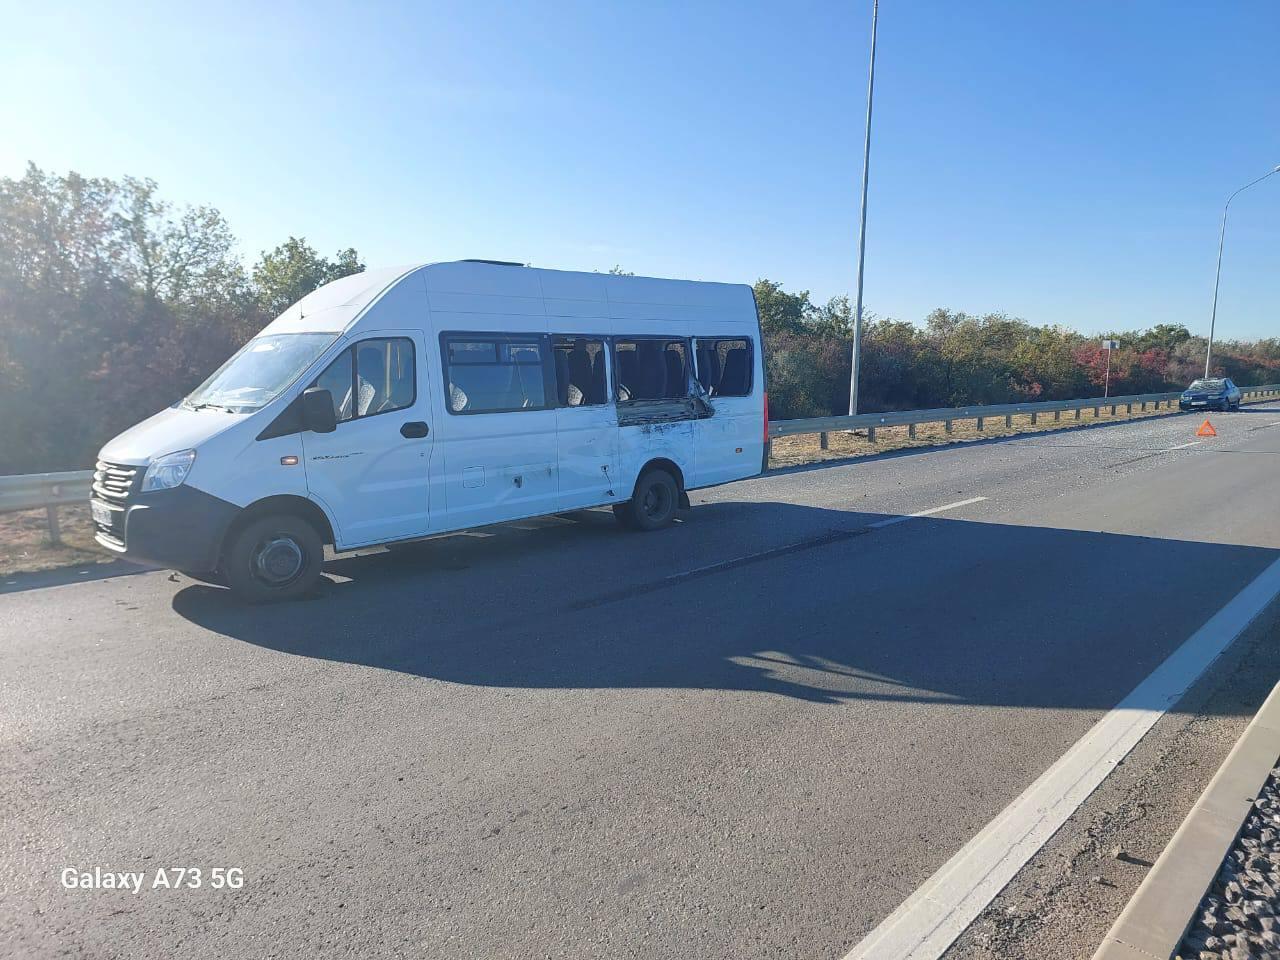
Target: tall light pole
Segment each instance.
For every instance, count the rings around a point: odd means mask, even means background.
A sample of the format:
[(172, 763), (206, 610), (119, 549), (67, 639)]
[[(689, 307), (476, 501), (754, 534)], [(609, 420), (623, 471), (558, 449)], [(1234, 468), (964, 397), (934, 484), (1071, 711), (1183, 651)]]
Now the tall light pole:
[(1206, 354), (1205, 371), (1204, 375), (1207, 379), (1210, 375), (1210, 367), (1216, 321), (1216, 311), (1226, 226), (1229, 207), (1232, 201), (1238, 194), (1275, 174), (1280, 172), (1279, 164), (1268, 173), (1244, 185), (1229, 196), (1225, 205), (1221, 224), (1219, 245), (1211, 317), (1211, 324)]
[(858, 388), (863, 318), (863, 279), (865, 256), (865, 243), (870, 150), (871, 140), (877, 22), (878, 18), (878, 0), (873, 0), (870, 58), (862, 180), (861, 185), (861, 207), (858, 246), (858, 261), (856, 289), (854, 339), (852, 348), (849, 402), (849, 416), (855, 415), (858, 411)]

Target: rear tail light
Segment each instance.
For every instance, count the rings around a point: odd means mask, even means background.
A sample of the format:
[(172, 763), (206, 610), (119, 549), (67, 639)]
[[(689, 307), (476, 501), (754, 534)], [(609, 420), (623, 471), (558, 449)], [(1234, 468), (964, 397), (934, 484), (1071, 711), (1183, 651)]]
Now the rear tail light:
[(769, 440), (769, 408), (767, 391), (763, 395), (764, 400), (763, 409), (763, 442), (767, 444)]

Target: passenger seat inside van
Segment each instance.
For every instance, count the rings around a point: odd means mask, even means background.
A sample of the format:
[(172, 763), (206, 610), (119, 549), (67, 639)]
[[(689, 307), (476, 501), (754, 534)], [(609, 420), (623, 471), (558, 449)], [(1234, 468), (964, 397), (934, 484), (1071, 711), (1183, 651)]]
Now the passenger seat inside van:
[(723, 369), (713, 395), (742, 396), (747, 395), (750, 378), (747, 347), (734, 347), (727, 351)]

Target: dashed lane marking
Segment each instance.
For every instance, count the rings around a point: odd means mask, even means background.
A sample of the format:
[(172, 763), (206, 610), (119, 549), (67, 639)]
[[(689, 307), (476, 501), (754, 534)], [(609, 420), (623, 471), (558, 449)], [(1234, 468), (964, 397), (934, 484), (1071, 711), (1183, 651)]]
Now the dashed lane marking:
[(989, 498), (980, 496), (951, 503), (905, 515), (888, 518), (869, 524), (869, 529), (878, 529), (915, 519), (928, 516), (987, 500)]
[(874, 530), (911, 520), (930, 516), (989, 499), (985, 497), (974, 497), (905, 515), (891, 517), (862, 526), (845, 529), (835, 529), (807, 539), (756, 553), (727, 559), (670, 575), (655, 581), (637, 584), (602, 595), (583, 599), (570, 604), (569, 609), (578, 610), (591, 608), (676, 586), (685, 582), (753, 564), (829, 545), (869, 534)]

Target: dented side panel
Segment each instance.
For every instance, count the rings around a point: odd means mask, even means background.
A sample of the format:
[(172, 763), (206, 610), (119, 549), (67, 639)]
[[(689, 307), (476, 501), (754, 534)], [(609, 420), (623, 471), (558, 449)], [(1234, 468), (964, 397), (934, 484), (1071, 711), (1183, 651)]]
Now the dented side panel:
[(622, 488), (616, 491), (622, 499), (629, 497), (642, 470), (648, 463), (656, 459), (667, 459), (676, 464), (688, 484), (696, 474), (695, 443), (695, 426), (692, 418), (623, 426), (619, 427), (620, 453), (620, 471), (625, 481)]

